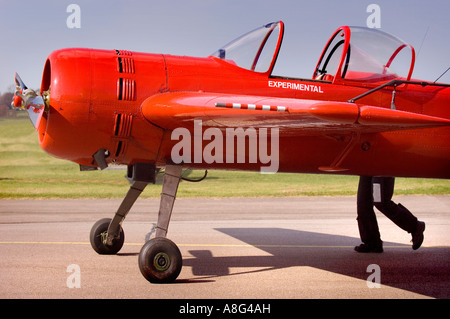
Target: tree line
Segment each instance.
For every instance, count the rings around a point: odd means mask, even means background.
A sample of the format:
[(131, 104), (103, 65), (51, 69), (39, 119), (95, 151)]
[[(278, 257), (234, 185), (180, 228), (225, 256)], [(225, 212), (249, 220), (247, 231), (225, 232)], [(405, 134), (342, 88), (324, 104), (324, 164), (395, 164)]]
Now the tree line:
[(14, 94), (13, 92), (9, 91), (6, 92), (0, 95), (0, 117), (16, 117), (16, 111), (20, 110), (20, 109), (12, 107), (11, 104)]

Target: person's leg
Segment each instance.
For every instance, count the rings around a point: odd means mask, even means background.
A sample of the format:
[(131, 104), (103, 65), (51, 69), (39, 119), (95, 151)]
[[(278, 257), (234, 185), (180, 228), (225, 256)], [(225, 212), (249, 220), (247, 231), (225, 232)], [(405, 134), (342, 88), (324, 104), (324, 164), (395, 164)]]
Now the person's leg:
[(377, 220), (373, 207), (372, 184), (372, 177), (361, 176), (359, 180), (357, 199), (357, 219), (360, 236), (363, 244), (355, 247), (355, 250), (359, 252), (382, 252), (382, 242), (380, 236)]
[(373, 177), (374, 199), (374, 204), (377, 209), (385, 215), (399, 227), (407, 232), (412, 234), (413, 238), (413, 249), (418, 249), (423, 241), (423, 232), (425, 228), (425, 224), (421, 222), (405, 207), (392, 201), (393, 191), (394, 193), (395, 178), (391, 177)]

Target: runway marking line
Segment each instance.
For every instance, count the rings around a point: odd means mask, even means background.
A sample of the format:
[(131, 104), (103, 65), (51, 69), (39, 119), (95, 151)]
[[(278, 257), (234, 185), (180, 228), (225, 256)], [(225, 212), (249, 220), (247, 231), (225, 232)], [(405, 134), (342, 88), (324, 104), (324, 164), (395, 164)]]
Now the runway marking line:
[(0, 244), (50, 244), (73, 245), (88, 245), (91, 243), (85, 242), (60, 242), (42, 241), (1, 241)]
[[(247, 248), (251, 247), (262, 248), (350, 248), (355, 247), (350, 245), (267, 245), (263, 244), (259, 245), (243, 244), (177, 244), (178, 246), (183, 247), (232, 247)], [(90, 245), (90, 242), (65, 242), (43, 241), (0, 241), (0, 244), (32, 244), (43, 245)], [(412, 248), (408, 245), (392, 245), (390, 246), (385, 246), (382, 248)], [(145, 243), (124, 243), (124, 246), (143, 246)], [(450, 246), (423, 246), (420, 248), (450, 248)]]

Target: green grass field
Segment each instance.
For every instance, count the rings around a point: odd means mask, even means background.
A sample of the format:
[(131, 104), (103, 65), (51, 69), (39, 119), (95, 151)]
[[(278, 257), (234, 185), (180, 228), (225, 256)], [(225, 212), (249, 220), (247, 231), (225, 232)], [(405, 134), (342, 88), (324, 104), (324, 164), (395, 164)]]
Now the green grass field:
[[(21, 116), (16, 119), (6, 119), (0, 118), (0, 199), (101, 198), (122, 198), (128, 190), (129, 183), (124, 177), (126, 172), (122, 170), (112, 170), (80, 172), (77, 164), (54, 158), (44, 152), (39, 146), (37, 134), (26, 117)], [(209, 171), (208, 176), (205, 180), (199, 183), (182, 182), (179, 187), (178, 197), (257, 197), (270, 196), (274, 197), (285, 196), (322, 196), (355, 195), (357, 190), (358, 177), (354, 176), (299, 174), (288, 174), (282, 173), (266, 175), (255, 172)], [(396, 183), (396, 194), (450, 194), (450, 181), (446, 180), (397, 178)], [(160, 197), (161, 184), (148, 185), (141, 197)], [(202, 172), (190, 172), (190, 178), (203, 176)]]

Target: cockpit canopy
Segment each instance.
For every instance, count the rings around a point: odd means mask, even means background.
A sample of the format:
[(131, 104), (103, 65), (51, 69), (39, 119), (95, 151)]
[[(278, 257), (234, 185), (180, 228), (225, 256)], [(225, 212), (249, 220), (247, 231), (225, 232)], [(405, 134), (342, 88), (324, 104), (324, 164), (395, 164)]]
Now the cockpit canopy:
[[(313, 75), (313, 79), (338, 83), (344, 81), (356, 81), (368, 83), (386, 81), (401, 77), (410, 80), (414, 66), (415, 58), (415, 52), (412, 46), (393, 36), (375, 29), (343, 26), (337, 29), (328, 42), (323, 51)], [(284, 25), (282, 21), (278, 21), (260, 27), (244, 35), (224, 46), (211, 55), (215, 57), (242, 68), (270, 76), (278, 56), (284, 33)]]
[(410, 45), (393, 36), (375, 29), (364, 28), (360, 27), (349, 27), (345, 26), (339, 28), (333, 35), (327, 44), (324, 50), (313, 75), (313, 79), (320, 79), (336, 81), (342, 80), (370, 82), (386, 81), (401, 77), (407, 80), (411, 78), (415, 60), (415, 53), (414, 48)]
[(280, 48), (284, 30), (284, 26), (282, 21), (277, 21), (256, 29), (240, 37), (221, 48), (211, 55), (221, 59), (222, 59), (245, 69), (257, 72), (270, 74), (274, 65)]

